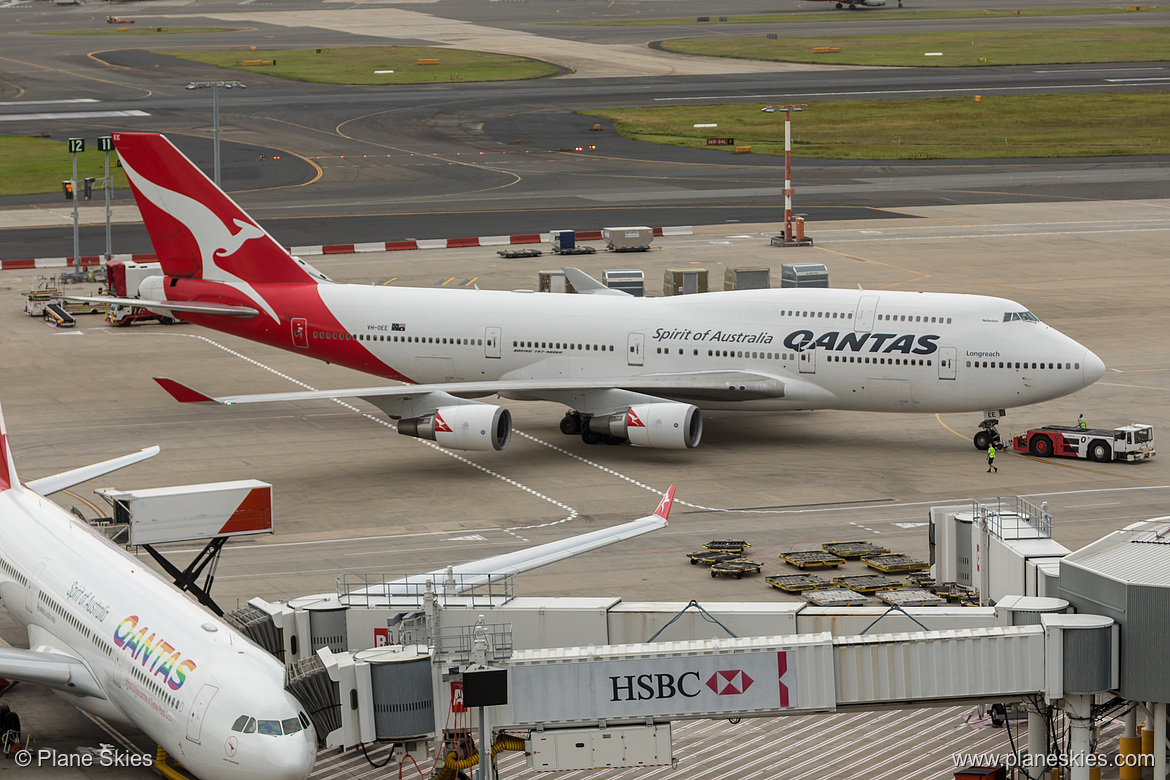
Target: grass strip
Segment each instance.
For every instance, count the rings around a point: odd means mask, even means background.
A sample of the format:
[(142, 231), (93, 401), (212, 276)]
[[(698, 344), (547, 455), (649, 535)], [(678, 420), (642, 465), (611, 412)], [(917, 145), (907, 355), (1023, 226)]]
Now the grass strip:
[[(72, 175), (72, 161), (66, 141), (17, 136), (0, 135), (0, 196), (23, 195), (62, 192), (61, 181), (69, 180)], [(85, 152), (78, 154), (78, 180), (88, 177), (99, 179), (104, 176), (104, 153), (96, 150), (96, 144), (90, 141)], [(115, 166), (116, 155), (111, 152), (111, 168), (116, 190), (128, 186), (124, 172)], [(94, 202), (103, 197), (96, 188), (93, 193)]]
[[(869, 15), (880, 10), (864, 8), (861, 13), (796, 13), (705, 17), (709, 20), (701, 23), (697, 17), (650, 19), (641, 18), (563, 22), (558, 24), (589, 26), (714, 26), (722, 24), (784, 24), (873, 21), (875, 17)], [(989, 10), (965, 9), (925, 10), (887, 7), (881, 9), (879, 19), (883, 21), (944, 20), (949, 19), (1094, 15), (1136, 13), (1129, 8), (1058, 8), (1036, 9), (1001, 9)], [(1170, 9), (1161, 7), (1145, 7), (1145, 12), (1164, 12)], [(887, 0), (892, 5), (896, 5), (896, 0)]]
[(238, 28), (192, 27), (138, 27), (120, 23), (116, 23), (104, 28), (65, 30), (55, 30), (37, 31), (37, 34), (54, 35), (166, 35), (235, 32)]
[[(814, 102), (792, 117), (793, 155), (804, 158), (884, 160), (903, 159), (974, 159), (1084, 157), (1163, 154), (1170, 152), (1170, 93), (1137, 93), (1127, 94), (993, 96), (936, 99)], [(583, 112), (590, 116), (611, 120), (623, 137), (676, 146), (712, 149), (713, 153), (732, 153), (735, 147), (749, 147), (753, 154), (783, 155), (784, 113), (763, 113), (759, 104), (723, 104), (672, 107), (628, 108)], [(707, 147), (707, 137), (734, 138), (734, 146)], [(717, 128), (694, 128), (695, 123), (716, 123)]]
[[(383, 47), (349, 47), (293, 50), (241, 50), (237, 48), (207, 50), (157, 51), (153, 53), (234, 69), (307, 82), (364, 85), (395, 85), (459, 81), (472, 82), (532, 79), (557, 74), (561, 69), (550, 63), (517, 56), (456, 49), (431, 47), (387, 46)], [(250, 61), (271, 62), (271, 65), (250, 66), (243, 64)]]
[(1170, 27), (1149, 28), (909, 33), (896, 35), (824, 36), (770, 39), (764, 37), (738, 38), (673, 39), (659, 42), (662, 49), (684, 54), (770, 61), (877, 66), (923, 66), (946, 67), (986, 65), (1020, 65), (1164, 61), (1170, 51)]

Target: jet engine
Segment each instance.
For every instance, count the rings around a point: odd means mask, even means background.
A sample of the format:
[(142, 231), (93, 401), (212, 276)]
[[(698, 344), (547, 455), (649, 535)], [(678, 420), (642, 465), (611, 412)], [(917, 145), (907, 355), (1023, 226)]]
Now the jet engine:
[(504, 407), (482, 404), (469, 404), (441, 408), (431, 414), (420, 417), (400, 419), (397, 425), (399, 434), (431, 440), (448, 449), (475, 451), (497, 451), (505, 449), (511, 439), (512, 427), (510, 411)]
[(860, 4), (864, 5), (868, 7), (881, 7), (886, 4), (886, 0), (861, 0)]
[(701, 410), (693, 405), (671, 402), (632, 405), (626, 412), (605, 416), (594, 416), (588, 420), (589, 429), (596, 433), (626, 438), (634, 446), (675, 449), (693, 448), (699, 444), (702, 431), (702, 419)]

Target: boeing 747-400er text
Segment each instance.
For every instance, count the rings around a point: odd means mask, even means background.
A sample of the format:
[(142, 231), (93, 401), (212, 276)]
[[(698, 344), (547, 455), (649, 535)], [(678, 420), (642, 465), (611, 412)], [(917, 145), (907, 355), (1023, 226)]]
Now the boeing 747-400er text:
[[(27, 627), (30, 649), (0, 647), (0, 678), (46, 685), (83, 710), (115, 724), (134, 724), (192, 773), (203, 780), (305, 780), (313, 767), (317, 746), (316, 731), (303, 706), (284, 687), (285, 669), (273, 656), (88, 525), (43, 497), (156, 454), (158, 447), (21, 485), (0, 411), (0, 599), (10, 616)], [(454, 572), (461, 576), (460, 587), (473, 587), (493, 576), (519, 573), (667, 526), (675, 489), (672, 485), (651, 515), (623, 524), (450, 568), (439, 569), (382, 586), (384, 593), (414, 593), (428, 581), (441, 593)]]
[(982, 450), (998, 436), (995, 426), (1000, 410), (1050, 400), (1082, 389), (1104, 375), (1104, 363), (1084, 346), (1050, 327), (1016, 301), (978, 295), (832, 289), (767, 289), (643, 299), (607, 288), (577, 269), (565, 269), (579, 294), (528, 294), (524, 292), (386, 287), (336, 283), (288, 252), (160, 134), (119, 133), (112, 136), (165, 275), (144, 280), (137, 299), (115, 299), (214, 329), (397, 381), (404, 385), (212, 398), (170, 379), (157, 380), (180, 401), (232, 404), (351, 397), (364, 398), (398, 421), (398, 433), (429, 439), (454, 450), (503, 450), (513, 432), (508, 409), (476, 400), (485, 396), (553, 401), (569, 407), (559, 428), (592, 444), (624, 442), (646, 447), (692, 448), (701, 441), (702, 409), (768, 411), (831, 409), (888, 412), (985, 412), (973, 443)]

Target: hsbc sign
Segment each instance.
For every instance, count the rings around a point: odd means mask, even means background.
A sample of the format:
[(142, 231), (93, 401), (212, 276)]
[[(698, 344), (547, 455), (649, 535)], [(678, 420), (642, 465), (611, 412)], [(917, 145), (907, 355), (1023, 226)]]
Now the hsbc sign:
[[(701, 656), (680, 656), (637, 659), (595, 660), (567, 666), (563, 664), (543, 665), (518, 664), (511, 668), (514, 712), (518, 722), (545, 722), (569, 720), (782, 710), (800, 706), (797, 687), (796, 652), (792, 650)], [(547, 696), (549, 690), (558, 690), (558, 696)]]
[(629, 700), (668, 699), (678, 696), (694, 698), (701, 694), (704, 685), (717, 695), (737, 695), (745, 693), (754, 681), (747, 673), (740, 670), (727, 670), (714, 673), (703, 684), (699, 683), (700, 677), (699, 672), (689, 671), (676, 678), (669, 674), (651, 674), (611, 677), (612, 693), (611, 701)]

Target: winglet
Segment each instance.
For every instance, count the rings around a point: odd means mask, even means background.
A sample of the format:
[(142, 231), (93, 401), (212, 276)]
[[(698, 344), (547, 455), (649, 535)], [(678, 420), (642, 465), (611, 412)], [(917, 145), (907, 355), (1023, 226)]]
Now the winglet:
[(672, 485), (663, 496), (657, 508), (653, 514), (660, 517), (664, 520), (668, 521), (676, 490), (676, 486)]
[(0, 460), (4, 461), (0, 465), (0, 492), (12, 489), (20, 490), (20, 484), (8, 440), (2, 409), (0, 409)]
[(215, 399), (189, 387), (175, 380), (168, 378), (153, 377), (155, 381), (174, 398), (181, 403), (219, 403)]
[(607, 286), (578, 268), (574, 267), (563, 267), (562, 271), (566, 279), (578, 294), (589, 294), (631, 296), (628, 292)]

